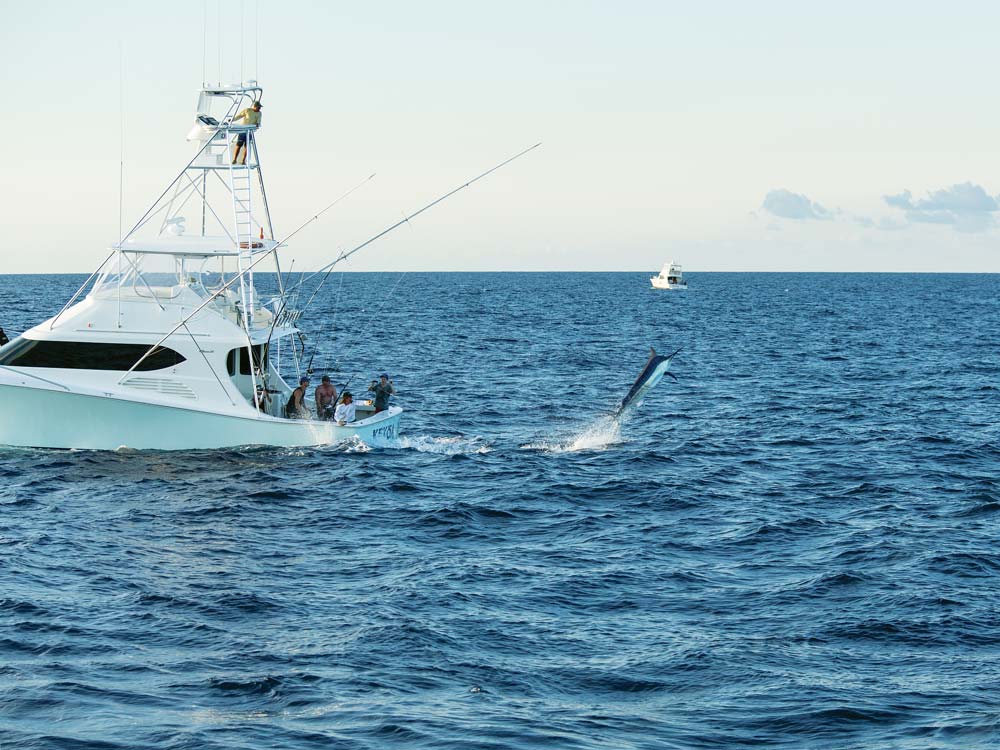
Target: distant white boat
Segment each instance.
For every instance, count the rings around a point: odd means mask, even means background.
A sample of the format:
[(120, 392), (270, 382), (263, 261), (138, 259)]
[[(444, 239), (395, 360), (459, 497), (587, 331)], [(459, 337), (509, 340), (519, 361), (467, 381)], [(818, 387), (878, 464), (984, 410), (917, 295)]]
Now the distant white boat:
[(680, 265), (671, 261), (663, 266), (658, 276), (651, 277), (652, 287), (660, 289), (683, 290), (687, 290), (687, 283), (683, 278), (682, 269)]

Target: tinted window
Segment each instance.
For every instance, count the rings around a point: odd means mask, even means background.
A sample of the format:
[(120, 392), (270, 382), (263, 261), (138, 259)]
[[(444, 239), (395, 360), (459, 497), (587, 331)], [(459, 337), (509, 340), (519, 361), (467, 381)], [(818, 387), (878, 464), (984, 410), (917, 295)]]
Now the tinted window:
[[(142, 344), (121, 344), (32, 340), (19, 337), (0, 353), (0, 365), (15, 367), (55, 368), (127, 371), (145, 354), (150, 347)], [(149, 371), (163, 369), (182, 363), (186, 359), (175, 351), (164, 347), (160, 347), (137, 367), (135, 371)]]
[[(250, 361), (248, 356), (247, 347), (242, 347), (230, 351), (227, 356), (227, 365), (228, 373), (232, 376), (236, 374), (236, 366), (237, 356), (239, 359), (239, 372), (243, 375), (251, 375)], [(261, 364), (267, 360), (267, 345), (257, 345), (252, 347), (254, 356), (254, 362), (258, 370), (262, 369)]]

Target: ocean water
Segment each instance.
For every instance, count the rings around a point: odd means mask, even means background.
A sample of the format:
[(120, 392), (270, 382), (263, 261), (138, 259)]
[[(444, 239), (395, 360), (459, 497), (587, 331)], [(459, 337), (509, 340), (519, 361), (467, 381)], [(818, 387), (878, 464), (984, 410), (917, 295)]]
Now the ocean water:
[[(1000, 746), (1000, 355), (1000, 275), (690, 273), (687, 293), (653, 291), (645, 274), (352, 274), (330, 277), (305, 324), (314, 369), (357, 386), (384, 369), (393, 375), (405, 413), (399, 443), (376, 448), (357, 443), (293, 450), (256, 447), (187, 453), (2, 450), (0, 498), (0, 748), (581, 748), (990, 748)], [(0, 277), (0, 325), (16, 333), (56, 311), (81, 277)], [(666, 379), (621, 423), (608, 416), (644, 363), (650, 344), (662, 352), (683, 347)]]

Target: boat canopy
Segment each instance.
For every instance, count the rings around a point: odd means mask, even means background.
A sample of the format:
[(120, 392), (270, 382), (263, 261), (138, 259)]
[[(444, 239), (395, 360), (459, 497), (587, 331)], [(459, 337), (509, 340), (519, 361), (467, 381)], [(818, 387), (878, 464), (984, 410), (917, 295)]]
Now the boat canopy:
[(672, 261), (664, 264), (659, 275), (666, 277), (667, 276), (681, 276), (682, 269), (680, 265)]
[[(163, 236), (147, 238), (130, 238), (121, 246), (116, 245), (114, 249), (121, 249), (127, 253), (169, 255), (198, 258), (236, 256), (241, 253), (235, 246), (234, 240), (227, 236), (194, 236)], [(248, 243), (252, 246), (241, 250), (251, 249), (254, 254), (269, 252), (277, 246), (279, 242), (269, 239), (257, 238)]]
[(216, 289), (235, 275), (238, 271), (237, 263), (233, 259), (235, 252), (178, 252), (174, 250), (132, 252), (127, 249), (120, 254), (121, 262), (109, 263), (104, 273), (97, 278), (91, 291), (92, 295), (99, 297), (113, 296), (123, 293), (140, 297), (173, 298), (179, 295), (184, 288), (191, 288), (199, 297), (207, 297), (211, 289)]

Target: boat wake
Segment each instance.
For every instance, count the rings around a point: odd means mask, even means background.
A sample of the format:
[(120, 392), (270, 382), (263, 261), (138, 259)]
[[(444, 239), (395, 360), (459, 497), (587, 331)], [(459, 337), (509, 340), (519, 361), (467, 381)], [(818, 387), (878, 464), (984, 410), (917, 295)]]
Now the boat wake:
[(384, 447), (395, 449), (404, 449), (415, 450), (419, 452), (434, 453), (445, 455), (474, 454), (482, 454), (490, 452), (492, 448), (484, 439), (478, 436), (469, 437), (461, 436), (446, 437), (442, 436), (418, 435), (414, 436), (404, 435), (385, 444)]
[(544, 452), (555, 453), (603, 450), (622, 442), (622, 435), (621, 430), (622, 420), (615, 416), (605, 415), (588, 425), (582, 430), (566, 438), (555, 442), (544, 440), (532, 442), (521, 446), (522, 450), (535, 450)]
[(356, 437), (338, 444), (339, 449), (348, 453), (363, 453), (375, 450), (413, 450), (419, 452), (443, 455), (464, 455), (489, 453), (493, 448), (481, 437), (414, 435), (404, 435), (392, 440), (381, 441), (375, 445), (371, 445)]

